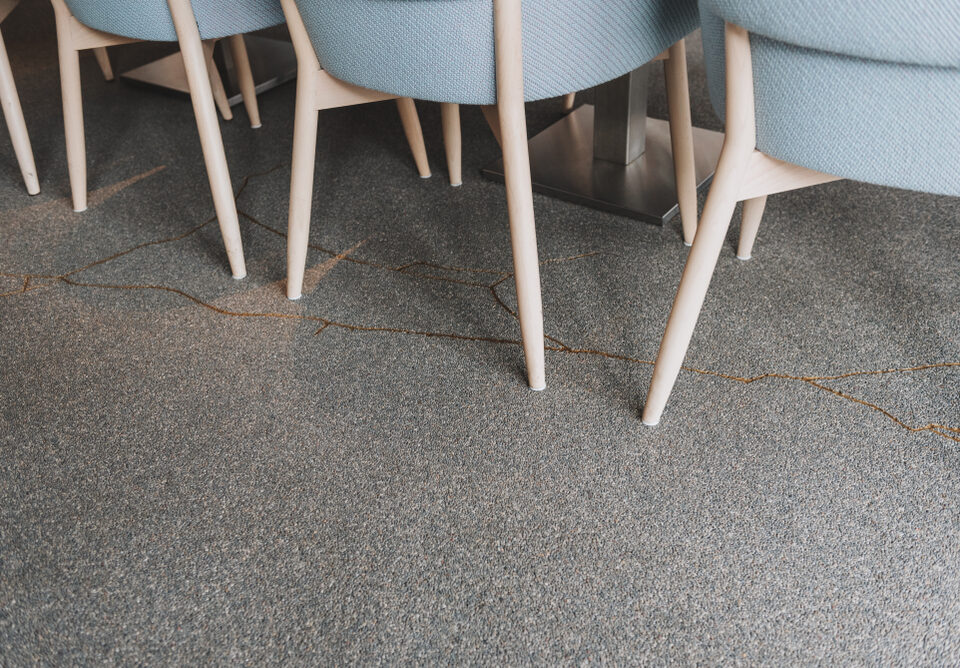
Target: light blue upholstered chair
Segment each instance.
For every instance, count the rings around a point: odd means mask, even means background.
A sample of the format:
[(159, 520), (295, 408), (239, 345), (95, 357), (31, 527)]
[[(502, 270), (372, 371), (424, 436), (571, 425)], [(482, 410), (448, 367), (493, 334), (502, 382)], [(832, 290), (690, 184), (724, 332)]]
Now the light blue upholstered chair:
[[(0, 35), (0, 102), (16, 156), (28, 193), (32, 195), (39, 193), (39, 183), (32, 150), (23, 114), (2, 35)], [(0, 0), (0, 24), (4, 20), (17, 4), (19, 0)]]
[(725, 117), (726, 135), (721, 156), (660, 348), (643, 415), (645, 424), (658, 423), (683, 361), (737, 201), (744, 201), (738, 257), (749, 259), (767, 195), (843, 178), (946, 195), (960, 195), (960, 4), (954, 0), (925, 0), (911, 4), (885, 0), (851, 3), (830, 0), (701, 0), (702, 29), (711, 95), (717, 111)]
[[(317, 89), (331, 82), (318, 82), (320, 65), (338, 81), (370, 91), (453, 104), (497, 105), (494, 123), (502, 144), (519, 316), (529, 385), (536, 390), (545, 386), (542, 310), (524, 108), (524, 101), (554, 97), (600, 84), (640, 67), (674, 45), (673, 54), (682, 54), (682, 39), (699, 25), (694, 0), (463, 0), (281, 0), (298, 54), (299, 72), (288, 243), (288, 298), (300, 297), (309, 233), (317, 118)], [(685, 75), (682, 91), (671, 90), (671, 104), (689, 106)], [(695, 179), (691, 173), (678, 175), (678, 181)], [(677, 67), (683, 58), (671, 59)]]
[(277, 0), (192, 0), (111, 0), (52, 0), (56, 15), (68, 165), (74, 209), (85, 210), (87, 197), (85, 147), (78, 53), (87, 49), (99, 50), (98, 60), (104, 68), (105, 47), (142, 40), (179, 42), (189, 85), (215, 207), (233, 276), (241, 279), (246, 273), (237, 214), (213, 98), (217, 94), (223, 114), (229, 118), (230, 112), (219, 76), (211, 60), (215, 39), (229, 38), (251, 124), (258, 128), (259, 122), (253, 81), (241, 33), (277, 25), (284, 20)]

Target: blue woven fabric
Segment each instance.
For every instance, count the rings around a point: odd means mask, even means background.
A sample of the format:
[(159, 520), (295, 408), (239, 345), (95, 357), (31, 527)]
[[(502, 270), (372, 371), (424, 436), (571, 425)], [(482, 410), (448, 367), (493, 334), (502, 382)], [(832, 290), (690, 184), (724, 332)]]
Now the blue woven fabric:
[[(417, 99), (474, 104), (493, 104), (496, 100), (492, 0), (296, 0), (321, 64), (334, 76), (360, 86)], [(698, 27), (696, 0), (523, 0), (524, 77), (526, 100), (537, 100), (587, 88), (615, 78), (640, 66)]]
[(912, 64), (960, 67), (960, 4), (955, 0), (715, 0), (701, 0), (701, 10), (771, 39), (807, 48), (869, 59)]
[[(132, 38), (154, 41), (176, 41), (177, 37), (166, 0), (67, 0), (66, 4), (77, 19), (83, 24), (100, 31)], [(219, 38), (253, 31), (277, 25), (284, 22), (284, 16), (278, 0), (191, 0), (202, 39)]]
[(703, 36), (711, 97), (719, 116), (725, 115), (724, 20), (745, 27), (750, 33), (754, 85), (758, 149), (776, 158), (824, 172), (860, 181), (943, 194), (960, 195), (960, 3), (955, 0), (926, 0), (906, 8), (899, 0), (847, 3), (824, 0), (793, 0), (789, 4), (767, 0), (700, 0)]

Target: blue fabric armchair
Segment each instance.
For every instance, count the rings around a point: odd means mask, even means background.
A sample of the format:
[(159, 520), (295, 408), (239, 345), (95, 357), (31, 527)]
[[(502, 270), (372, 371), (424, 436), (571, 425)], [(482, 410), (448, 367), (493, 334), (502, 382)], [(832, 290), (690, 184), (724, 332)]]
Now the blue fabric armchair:
[(787, 3), (764, 0), (701, 0), (700, 7), (711, 97), (726, 126), (725, 144), (661, 345), (643, 415), (644, 423), (657, 424), (684, 358), (737, 201), (744, 201), (738, 257), (748, 260), (768, 195), (842, 178), (942, 194), (960, 195), (960, 7), (956, 0), (929, 0), (908, 4), (887, 0), (847, 3), (824, 0), (797, 0)]
[[(87, 205), (86, 157), (78, 53), (87, 49), (100, 50), (101, 66), (107, 65), (104, 47), (140, 40), (178, 41), (181, 49), (216, 211), (233, 276), (240, 279), (246, 275), (238, 218), (213, 100), (216, 93), (225, 119), (230, 113), (218, 74), (212, 64), (213, 39), (229, 36), (234, 59), (246, 64), (246, 52), (242, 39), (242, 33), (278, 24), (284, 20), (277, 0), (196, 0), (191, 4), (190, 0), (52, 0), (56, 16), (68, 166), (74, 210), (83, 211)], [(256, 107), (255, 89), (249, 67), (238, 66), (240, 85), (253, 127), (259, 127), (259, 114)]]
[(701, 0), (704, 45), (711, 97), (718, 114), (724, 118), (725, 92), (724, 23), (728, 22), (746, 29), (750, 36), (755, 95), (757, 149), (775, 158), (823, 172), (866, 182), (942, 194), (960, 195), (960, 169), (944, 169), (960, 157), (960, 4), (949, 0), (928, 0), (906, 4), (889, 0), (849, 3), (826, 0), (796, 0), (786, 3), (763, 0)]
[[(637, 68), (679, 42), (699, 24), (695, 0), (461, 0), (282, 0), (300, 62), (300, 83), (318, 62), (331, 75), (349, 84), (393, 95), (436, 101), (444, 104), (443, 119), (457, 118), (448, 105), (464, 104), (497, 105), (492, 123), (497, 124), (502, 145), (520, 323), (529, 385), (536, 390), (545, 386), (542, 310), (523, 102), (556, 96), (600, 84)], [(297, 123), (288, 243), (288, 297), (299, 297), (308, 240), (313, 150), (299, 147), (312, 145), (317, 118)], [(298, 102), (298, 119), (315, 113), (308, 99), (315, 93), (306, 90), (303, 110)], [(678, 176), (678, 181), (695, 179), (692, 173)]]

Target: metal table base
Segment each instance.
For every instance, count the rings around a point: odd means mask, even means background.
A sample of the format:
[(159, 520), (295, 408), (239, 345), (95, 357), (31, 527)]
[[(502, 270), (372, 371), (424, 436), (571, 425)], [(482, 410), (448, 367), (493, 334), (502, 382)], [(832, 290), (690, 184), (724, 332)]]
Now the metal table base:
[[(296, 78), (297, 69), (296, 59), (291, 42), (253, 35), (245, 35), (245, 41), (258, 94)], [(121, 78), (127, 81), (178, 93), (190, 95), (181, 54), (177, 52), (122, 74)], [(231, 107), (243, 101), (237, 83), (234, 66), (228, 49), (222, 48), (216, 50), (215, 58), (221, 70), (224, 85)]]
[[(641, 155), (626, 165), (594, 158), (594, 106), (582, 105), (562, 119), (528, 141), (534, 191), (602, 210), (656, 224), (664, 224), (678, 212), (669, 124), (662, 120), (646, 118), (645, 149)], [(698, 189), (706, 187), (712, 178), (723, 142), (723, 134), (694, 127), (693, 131)], [(502, 159), (482, 169), (483, 176), (503, 182)]]

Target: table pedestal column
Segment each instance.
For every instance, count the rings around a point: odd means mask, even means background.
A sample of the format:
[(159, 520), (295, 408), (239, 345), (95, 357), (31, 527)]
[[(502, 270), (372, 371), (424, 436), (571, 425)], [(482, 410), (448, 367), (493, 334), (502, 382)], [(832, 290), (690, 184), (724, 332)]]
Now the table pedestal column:
[[(529, 143), (533, 189), (538, 192), (594, 208), (652, 223), (664, 224), (678, 212), (669, 123), (646, 117), (647, 78), (652, 63), (596, 88), (596, 105), (582, 105), (531, 139)], [(712, 178), (722, 145), (723, 134), (694, 127), (693, 132), (698, 189), (706, 188)], [(503, 182), (502, 160), (482, 169), (483, 176)]]

